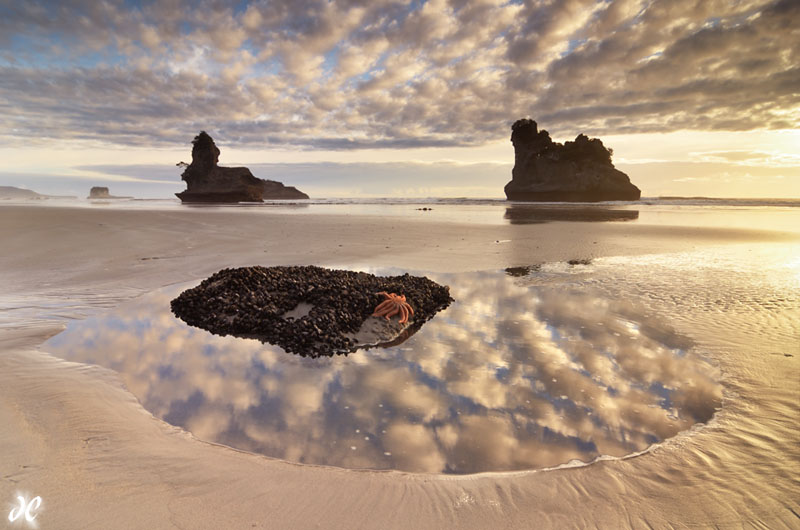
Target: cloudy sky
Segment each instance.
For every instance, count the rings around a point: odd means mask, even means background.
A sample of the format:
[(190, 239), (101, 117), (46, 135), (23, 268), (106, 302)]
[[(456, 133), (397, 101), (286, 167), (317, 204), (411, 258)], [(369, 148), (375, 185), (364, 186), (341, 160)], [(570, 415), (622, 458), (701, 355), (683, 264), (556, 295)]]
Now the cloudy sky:
[(795, 0), (564, 0), (439, 0), (400, 2), (390, 0), (160, 1), (0, 0), (0, 184), (32, 188), (42, 192), (84, 194), (91, 185), (109, 185), (113, 192), (163, 198), (183, 189), (175, 162), (190, 159), (190, 142), (200, 129), (210, 132), (221, 149), (221, 165), (248, 165), (257, 176), (285, 181), (315, 196), (391, 195), (501, 197), (513, 163), (509, 126), (520, 117), (533, 117), (560, 142), (583, 132), (600, 138), (615, 151), (615, 162), (647, 195), (800, 196), (800, 3)]

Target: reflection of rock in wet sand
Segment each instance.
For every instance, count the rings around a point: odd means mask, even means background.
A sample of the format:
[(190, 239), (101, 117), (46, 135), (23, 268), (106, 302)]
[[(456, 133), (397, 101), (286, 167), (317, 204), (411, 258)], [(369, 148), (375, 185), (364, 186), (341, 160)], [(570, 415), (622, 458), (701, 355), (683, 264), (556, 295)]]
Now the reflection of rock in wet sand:
[(293, 461), (346, 467), (458, 473), (550, 467), (576, 460), (588, 462), (602, 455), (620, 456), (634, 453), (711, 418), (720, 405), (721, 391), (716, 370), (696, 355), (690, 342), (626, 301), (609, 299), (589, 291), (565, 292), (563, 287), (526, 287), (502, 273), (477, 273), (439, 277), (448, 283), (457, 301), (399, 347), (358, 352), (350, 356), (312, 359), (286, 355), (281, 349), (251, 340), (215, 336), (174, 319), (168, 309), (172, 291), (156, 292), (98, 319), (77, 322), (45, 344), (46, 350), (75, 361), (95, 362), (120, 372), (128, 387), (152, 414), (189, 430), (200, 438)]
[(516, 205), (507, 208), (504, 217), (512, 224), (532, 224), (556, 221), (579, 222), (614, 222), (636, 220), (639, 216), (639, 210), (612, 209), (597, 207), (576, 208), (572, 207), (546, 207), (522, 205)]

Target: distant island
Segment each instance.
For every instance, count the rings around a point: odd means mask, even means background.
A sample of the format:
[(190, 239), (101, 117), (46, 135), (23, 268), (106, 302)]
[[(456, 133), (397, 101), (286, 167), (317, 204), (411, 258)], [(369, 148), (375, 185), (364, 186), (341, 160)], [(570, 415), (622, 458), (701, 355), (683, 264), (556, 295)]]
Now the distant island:
[(508, 200), (525, 201), (592, 202), (623, 200), (639, 200), (641, 193), (638, 187), (632, 184), (628, 176), (615, 168), (611, 160), (612, 150), (605, 148), (601, 140), (580, 134), (571, 142), (562, 143), (553, 142), (546, 130), (538, 130), (537, 123), (530, 119), (520, 119), (513, 124), (511, 138), (515, 151), (515, 163), (512, 173), (512, 180), (503, 188)]
[(37, 192), (27, 189), (10, 186), (0, 186), (0, 199), (5, 200), (50, 199), (59, 198), (59, 199), (70, 198), (76, 198), (73, 196), (49, 195), (37, 193)]
[(31, 190), (9, 186), (0, 186), (0, 198), (5, 199), (23, 199), (44, 198), (45, 196)]
[(308, 195), (294, 188), (275, 181), (256, 178), (247, 167), (222, 167), (217, 164), (220, 152), (213, 140), (205, 131), (201, 131), (193, 140), (192, 163), (188, 165), (182, 163), (186, 168), (181, 177), (187, 184), (187, 190), (175, 194), (183, 202), (260, 202), (264, 199), (309, 199)]
[(108, 187), (103, 187), (95, 186), (90, 189), (90, 193), (87, 199), (131, 199), (134, 197), (126, 196), (117, 196), (111, 195)]

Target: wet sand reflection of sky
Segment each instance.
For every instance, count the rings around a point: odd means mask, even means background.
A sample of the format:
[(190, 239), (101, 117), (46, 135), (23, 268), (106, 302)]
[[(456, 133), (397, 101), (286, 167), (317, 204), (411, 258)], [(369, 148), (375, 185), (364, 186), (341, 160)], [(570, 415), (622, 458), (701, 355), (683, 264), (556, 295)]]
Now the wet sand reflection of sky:
[(524, 285), (501, 271), (433, 276), (435, 281), (449, 285), (456, 301), (403, 344), (332, 358), (306, 359), (254, 340), (215, 336), (181, 322), (170, 313), (169, 301), (182, 290), (175, 287), (150, 293), (105, 315), (76, 322), (42, 346), (44, 350), (73, 361), (98, 364), (116, 370), (144, 407), (161, 419), (189, 430), (199, 438), (292, 461), (344, 467), (456, 473), (544, 468), (576, 461), (588, 462), (601, 455), (621, 456), (636, 452), (711, 418), (722, 399), (717, 370), (696, 355), (689, 341), (643, 315), (628, 303), (562, 287)]

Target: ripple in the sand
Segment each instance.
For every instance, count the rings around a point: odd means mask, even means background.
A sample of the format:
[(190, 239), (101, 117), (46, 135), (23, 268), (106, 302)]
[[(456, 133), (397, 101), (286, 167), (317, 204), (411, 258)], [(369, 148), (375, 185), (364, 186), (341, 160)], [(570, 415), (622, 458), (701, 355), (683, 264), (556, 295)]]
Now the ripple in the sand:
[(292, 461), (343, 467), (457, 473), (545, 468), (576, 461), (589, 462), (602, 455), (622, 456), (640, 451), (712, 417), (722, 400), (717, 370), (698, 355), (689, 342), (627, 303), (559, 286), (525, 286), (500, 271), (452, 275), (432, 275), (437, 282), (448, 285), (456, 301), (400, 346), (356, 352), (346, 357), (302, 358), (254, 340), (216, 336), (186, 324), (171, 315), (169, 302), (182, 288), (165, 289), (146, 295), (103, 316), (74, 323), (45, 344), (44, 349), (69, 360), (102, 365), (118, 371), (132, 393), (156, 416), (190, 431), (199, 438)]

